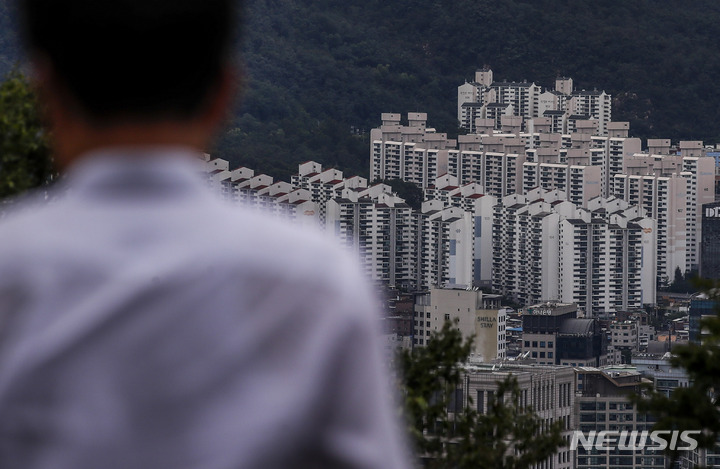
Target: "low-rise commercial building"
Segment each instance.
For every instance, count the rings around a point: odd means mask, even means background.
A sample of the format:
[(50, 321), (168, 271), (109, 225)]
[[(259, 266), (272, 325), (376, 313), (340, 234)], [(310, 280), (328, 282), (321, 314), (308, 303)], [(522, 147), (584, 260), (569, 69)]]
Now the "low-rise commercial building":
[(471, 338), (473, 342), (473, 355), (477, 360), (487, 361), (504, 358), (506, 354), (506, 316), (505, 309), (500, 308), (500, 297), (496, 295), (488, 295), (475, 288), (450, 288), (432, 288), (426, 293), (417, 295), (416, 299), (414, 325), (415, 331), (413, 342), (415, 346), (425, 346), (430, 337), (441, 330), (446, 321), (450, 321), (462, 334), (463, 338)]
[(527, 307), (522, 316), (523, 324), (522, 339), (522, 352), (524, 357), (537, 360), (538, 364), (553, 364), (571, 366), (602, 366), (607, 364), (607, 342), (598, 320), (593, 318), (578, 318), (577, 305), (557, 302), (548, 302)]

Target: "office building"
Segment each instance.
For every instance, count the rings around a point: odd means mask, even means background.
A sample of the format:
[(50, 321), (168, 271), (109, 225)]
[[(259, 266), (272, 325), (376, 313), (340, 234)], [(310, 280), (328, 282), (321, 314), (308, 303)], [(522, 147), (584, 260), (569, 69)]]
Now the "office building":
[[(456, 401), (468, 406), (471, 398), (473, 407), (481, 414), (486, 414), (490, 406), (498, 396), (498, 382), (511, 375), (517, 380), (521, 392), (519, 404), (524, 407), (531, 407), (540, 421), (542, 429), (547, 428), (555, 422), (562, 422), (562, 437), (566, 444), (547, 460), (533, 466), (533, 469), (569, 469), (575, 467), (575, 452), (570, 450), (572, 431), (577, 425), (574, 411), (575, 405), (575, 373), (570, 366), (530, 365), (505, 360), (484, 364), (472, 362), (465, 366), (461, 392)], [(501, 399), (508, 399), (510, 396), (502, 396)]]
[(633, 353), (631, 357), (631, 364), (643, 377), (651, 381), (655, 390), (669, 396), (674, 389), (680, 387), (687, 387), (689, 384), (689, 378), (686, 370), (672, 366), (671, 361), (671, 354), (668, 352), (660, 354), (646, 353)]
[(703, 205), (701, 210), (702, 216), (701, 254), (700, 257), (700, 276), (706, 278), (720, 280), (720, 202), (711, 203)]
[[(640, 392), (642, 383), (647, 382), (636, 369), (623, 367), (609, 367), (602, 369), (591, 367), (575, 368), (577, 388), (576, 402), (578, 429), (586, 435), (593, 431), (636, 432), (637, 439), (634, 445), (626, 441), (622, 444), (610, 445), (605, 450), (587, 449), (580, 443), (577, 448), (577, 469), (595, 469), (601, 467), (636, 469), (664, 469), (667, 465), (662, 451), (653, 449), (651, 444), (640, 446), (643, 431), (651, 432), (654, 422), (651, 417), (639, 412), (634, 404), (628, 399), (631, 394)], [(650, 443), (650, 439), (646, 435), (645, 440)]]
[(599, 320), (592, 318), (578, 318), (578, 312), (577, 305), (557, 302), (547, 302), (526, 307), (522, 315), (523, 329), (521, 340), (523, 357), (534, 359), (540, 364), (545, 364), (573, 366), (602, 366), (606, 364), (607, 345), (605, 335), (601, 330)]
[(506, 319), (505, 310), (500, 308), (500, 295), (488, 295), (477, 289), (473, 288), (447, 287), (446, 288), (432, 288), (426, 293), (416, 295), (413, 343), (418, 346), (424, 346), (432, 335), (442, 330), (444, 323), (450, 321), (462, 334), (463, 338), (473, 339), (472, 354), (477, 360), (488, 361), (506, 357)]
[(690, 300), (688, 319), (688, 340), (693, 343), (698, 344), (702, 343), (703, 337), (707, 332), (704, 332), (701, 326), (701, 322), (703, 318), (717, 316), (720, 305), (715, 300), (708, 298), (707, 294), (700, 294)]

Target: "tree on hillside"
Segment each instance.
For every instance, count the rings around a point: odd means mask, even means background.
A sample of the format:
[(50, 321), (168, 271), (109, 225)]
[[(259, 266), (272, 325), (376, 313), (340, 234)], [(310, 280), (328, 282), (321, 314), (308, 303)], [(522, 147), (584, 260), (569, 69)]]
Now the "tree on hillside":
[(428, 340), (427, 345), (400, 353), (399, 361), (403, 376), (401, 388), (405, 403), (405, 411), (410, 434), (418, 454), (428, 468), (465, 468), (490, 467), (501, 469), (525, 469), (550, 457), (563, 444), (560, 421), (543, 430), (541, 420), (534, 413), (532, 408), (521, 405), (519, 384), (511, 374), (500, 382), (486, 413), (482, 414), (472, 408), (472, 400), (463, 406), (461, 394), (462, 363), (466, 361), (471, 349), (471, 341), (463, 341), (461, 334), (450, 322), (446, 322), (442, 330)]
[(19, 71), (11, 71), (0, 85), (0, 198), (8, 197), (49, 182), (52, 178), (54, 173), (45, 131), (41, 124), (35, 96), (26, 78)]
[[(711, 448), (715, 446), (720, 435), (720, 352), (720, 282), (705, 279), (701, 280), (695, 279), (694, 284), (708, 295), (708, 299), (715, 302), (716, 315), (702, 318), (700, 322), (700, 329), (702, 333), (702, 343), (692, 343), (673, 346), (671, 364), (686, 371), (689, 378), (689, 386), (675, 388), (669, 396), (657, 391), (651, 386), (647, 386), (642, 394), (633, 396), (633, 400), (637, 403), (640, 411), (654, 415), (657, 420), (652, 430), (703, 430), (702, 435), (693, 435), (700, 447)], [(678, 451), (667, 451), (673, 463), (679, 456)]]
[(381, 183), (389, 185), (392, 189), (399, 197), (403, 198), (408, 205), (415, 210), (420, 210), (423, 200), (423, 190), (415, 184), (411, 182), (407, 182), (401, 179), (380, 179), (372, 181), (373, 184), (377, 184)]
[(664, 290), (667, 291), (677, 293), (694, 293), (698, 291), (694, 281), (698, 274), (694, 271), (689, 271), (683, 274), (679, 267), (677, 267), (674, 274), (674, 281)]

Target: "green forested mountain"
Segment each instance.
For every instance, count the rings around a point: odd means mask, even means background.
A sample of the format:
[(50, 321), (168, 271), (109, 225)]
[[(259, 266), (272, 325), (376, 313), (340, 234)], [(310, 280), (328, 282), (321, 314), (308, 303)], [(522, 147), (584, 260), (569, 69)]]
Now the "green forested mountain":
[[(379, 124), (380, 112), (426, 111), (429, 116), (428, 124), (451, 134), (456, 131), (456, 86), (472, 78), (475, 69), (487, 64), (494, 70), (496, 79), (529, 80), (550, 87), (558, 74), (573, 77), (578, 88), (604, 89), (614, 96), (614, 120), (629, 120), (634, 136), (701, 140), (720, 143), (720, 87), (713, 81), (720, 76), (720, 2), (713, 0), (678, 1), (674, 0), (460, 0), (453, 2), (422, 0), (368, 0), (359, 3), (324, 0), (250, 0), (247, 9), (247, 30), (244, 47), (247, 74), (245, 94), (214, 153), (230, 160), (284, 178), (295, 171), (297, 163), (311, 158), (354, 174), (367, 174), (368, 136), (361, 133)], [(5, 0), (0, 0), (0, 65), (7, 68), (17, 57)], [(351, 129), (359, 129), (360, 135), (351, 135)]]

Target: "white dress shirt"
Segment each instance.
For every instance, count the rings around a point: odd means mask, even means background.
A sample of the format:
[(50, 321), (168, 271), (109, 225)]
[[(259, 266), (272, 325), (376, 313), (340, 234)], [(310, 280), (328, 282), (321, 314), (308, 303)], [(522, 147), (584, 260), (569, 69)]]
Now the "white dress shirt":
[(220, 469), (306, 467), (397, 468), (408, 465), (388, 390), (389, 377), (382, 363), (372, 296), (348, 254), (322, 234), (282, 223), (262, 214), (223, 203), (205, 187), (193, 152), (180, 148), (111, 149), (88, 155), (73, 167), (51, 203), (28, 201), (0, 222), (0, 468), (47, 469), (179, 468)]

